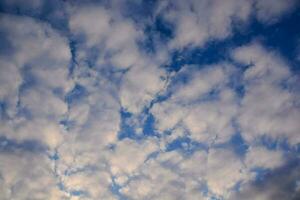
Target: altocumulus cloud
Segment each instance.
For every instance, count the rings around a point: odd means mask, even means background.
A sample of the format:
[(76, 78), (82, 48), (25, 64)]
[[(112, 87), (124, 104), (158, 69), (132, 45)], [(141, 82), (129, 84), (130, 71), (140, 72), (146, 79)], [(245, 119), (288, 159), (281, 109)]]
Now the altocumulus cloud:
[(253, 199), (262, 200), (285, 199), (299, 199), (300, 189), (299, 161), (300, 143), (300, 118), (299, 51), (300, 31), (295, 24), (300, 20), (298, 0), (181, 0), (144, 1), (136, 0), (90, 1), (29, 0), (25, 2), (20, 0), (2, 0), (0, 7), (0, 200), (62, 199), (81, 200), (156, 200)]

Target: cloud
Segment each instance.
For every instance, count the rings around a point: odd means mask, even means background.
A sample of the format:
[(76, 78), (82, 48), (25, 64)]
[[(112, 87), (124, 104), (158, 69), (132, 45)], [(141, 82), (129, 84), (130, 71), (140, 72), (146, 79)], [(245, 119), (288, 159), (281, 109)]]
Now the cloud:
[(64, 188), (65, 186), (68, 191), (69, 189), (69, 193), (75, 192), (77, 191), (83, 195), (77, 195), (82, 197), (80, 197), (80, 198), (95, 199), (102, 198), (109, 199), (107, 198), (115, 199), (108, 189), (111, 183), (110, 174), (106, 172), (99, 169), (98, 170), (90, 171), (86, 170), (81, 172), (76, 172), (69, 176), (64, 177), (63, 180)]
[(204, 199), (203, 195), (198, 191), (198, 185), (196, 181), (192, 181), (188, 180), (185, 176), (181, 176), (179, 171), (176, 170), (176, 163), (180, 162), (181, 158), (180, 154), (174, 153), (161, 154), (155, 159), (151, 159), (146, 162), (144, 167), (140, 169), (138, 176), (128, 181), (126, 185), (121, 191), (124, 195), (130, 199), (183, 199), (187, 198), (192, 199)]
[[(219, 197), (228, 195), (235, 185), (240, 181), (249, 179), (242, 162), (234, 153), (229, 150), (223, 149), (212, 149), (208, 153), (201, 151), (196, 152), (190, 157), (185, 157), (175, 152), (167, 152), (159, 154), (157, 158), (149, 159), (139, 171), (135, 177), (129, 180), (122, 189), (121, 192), (130, 199), (205, 199), (211, 197)], [(156, 185), (160, 185), (159, 189)], [(208, 191), (203, 188), (208, 188)]]
[(20, 73), (17, 67), (11, 63), (7, 61), (1, 59), (0, 61), (1, 65), (1, 70), (2, 72), (0, 76), (1, 89), (0, 90), (0, 97), (2, 101), (6, 102), (7, 108), (7, 115), (12, 116), (10, 115), (14, 115), (16, 112), (16, 108), (15, 108), (18, 101), (18, 89), (22, 82), (22, 78)]
[[(168, 98), (153, 105), (151, 112), (155, 119), (155, 126), (163, 138), (164, 146), (181, 137), (188, 137), (195, 141), (208, 145), (209, 151), (202, 163), (203, 168), (196, 168), (202, 180), (207, 186), (210, 195), (227, 198), (241, 184), (247, 184), (253, 175), (252, 169), (262, 168), (270, 170), (280, 167), (285, 163), (283, 149), (269, 150), (265, 147), (255, 146), (265, 137), (281, 142), (286, 139), (292, 145), (298, 144), (297, 135), (298, 125), (294, 120), (298, 112), (297, 94), (293, 88), (297, 85), (287, 63), (278, 53), (266, 49), (256, 42), (248, 45), (237, 48), (231, 52), (234, 59), (234, 65), (223, 63), (212, 66), (203, 66), (199, 69), (186, 66), (171, 77), (170, 85), (167, 89)], [(214, 145), (220, 145), (228, 143), (233, 135), (239, 130), (247, 145), (251, 145), (243, 159), (227, 149), (213, 149)], [(231, 76), (236, 76), (237, 73), (241, 75), (240, 79), (245, 91), (241, 95), (233, 88)], [(193, 173), (193, 165), (189, 162), (190, 168), (182, 161), (181, 165), (188, 169), (188, 173)], [(245, 67), (242, 71), (235, 67)], [(183, 169), (176, 173), (183, 172)], [(221, 179), (218, 177), (227, 177)]]
[(276, 200), (283, 199), (288, 199), (295, 200), (300, 197), (300, 192), (298, 187), (297, 189), (297, 182), (299, 178), (299, 161), (295, 160), (291, 160), (291, 161), (287, 163), (283, 166), (274, 170), (264, 178), (261, 182), (257, 183), (253, 182), (244, 188), (239, 192), (231, 196), (230, 199), (256, 199), (254, 200), (263, 199), (272, 199)]
[[(298, 163), (296, 154), (300, 142), (299, 133), (299, 81), (287, 60), (277, 52), (257, 42), (234, 47), (230, 44), (224, 46), (229, 53), (224, 56), (224, 60), (207, 65), (186, 61), (174, 70), (174, 54), (202, 50), (211, 41), (218, 42), (229, 38), (240, 25), (251, 24), (252, 17), (256, 17), (263, 27), (276, 22), (296, 6), (295, 1), (280, 2), (275, 5), (267, 1), (239, 1), (235, 0), (215, 1), (190, 1), (162, 1), (146, 4), (139, 1), (106, 2), (98, 3), (91, 1), (84, 3), (78, 2), (50, 3), (43, 1), (31, 1), (26, 5), (19, 1), (0, 3), (5, 11), (13, 14), (0, 14), (0, 70), (0, 192), (4, 199), (141, 199), (188, 200), (211, 199), (246, 199), (251, 197), (269, 199), (277, 198), (296, 199), (299, 192)], [(159, 34), (163, 34), (165, 22), (170, 30), (170, 38), (161, 41)], [(149, 11), (145, 14), (135, 11), (142, 6)], [(236, 146), (242, 146), (245, 151), (237, 153)], [(124, 124), (134, 131), (127, 132)], [(279, 180), (283, 181), (283, 187), (279, 188)], [(21, 7), (16, 14), (14, 8)], [(260, 170), (267, 172), (260, 175)]]
[(264, 23), (273, 23), (279, 20), (281, 16), (292, 11), (297, 5), (297, 1), (295, 0), (280, 0), (275, 3), (271, 0), (256, 0), (255, 2), (255, 6), (257, 19)]
[[(112, 175), (110, 171), (110, 164), (108, 155), (110, 151), (110, 145), (114, 145), (117, 141), (117, 135), (119, 130), (120, 118), (119, 114), (120, 106), (117, 99), (113, 94), (115, 89), (111, 84), (101, 84), (107, 81), (101, 74), (96, 71), (91, 70), (90, 73), (94, 76), (85, 76), (85, 74), (76, 68), (75, 71), (77, 82), (86, 91), (77, 98), (73, 97), (69, 104), (67, 123), (67, 133), (65, 134), (64, 141), (57, 149), (57, 154), (59, 158), (56, 165), (58, 177), (68, 194), (73, 197), (72, 191), (76, 191), (80, 193), (79, 197), (89, 199), (104, 199), (115, 198), (110, 189), (112, 182)], [(76, 90), (72, 93), (76, 93)]]
[(127, 68), (140, 62), (139, 51), (136, 42), (142, 37), (141, 30), (140, 31), (130, 19), (123, 18), (113, 11), (100, 6), (90, 5), (92, 6), (84, 6), (79, 8), (75, 7), (71, 7), (70, 12), (69, 26), (72, 33), (77, 38), (84, 41), (81, 48), (78, 49), (80, 53), (78, 57), (83, 59), (87, 56), (87, 48), (97, 47), (101, 47), (95, 63), (99, 66), (108, 65), (119, 68)]
[(208, 186), (215, 194), (227, 196), (230, 189), (231, 189), (240, 181), (247, 179), (247, 175), (244, 171), (244, 167), (242, 163), (235, 154), (230, 151), (225, 150), (212, 150), (209, 154), (208, 158), (207, 175), (207, 182)]
[(128, 70), (122, 75), (119, 94), (121, 103), (124, 108), (130, 112), (137, 113), (141, 112), (144, 107), (148, 104), (165, 85), (164, 77), (166, 76), (164, 70), (160, 69), (159, 65), (167, 59), (160, 56), (153, 55), (154, 59), (149, 59), (139, 47), (138, 42), (143, 39), (143, 36), (141, 28), (131, 20), (118, 15), (114, 10), (97, 6), (89, 7), (80, 8), (75, 8), (71, 10), (70, 23), (70, 28), (73, 34), (77, 37), (84, 37), (84, 43), (78, 49), (78, 57), (79, 61), (89, 58), (89, 48), (99, 48), (99, 53), (96, 57), (95, 66), (99, 69), (115, 68)]
[[(255, 43), (238, 48), (233, 51), (233, 57), (238, 61), (245, 65), (250, 65), (244, 73), (245, 90), (245, 94), (242, 100), (238, 120), (242, 130), (242, 134), (245, 139), (250, 142), (264, 135), (273, 139), (282, 139), (286, 138), (292, 145), (299, 143), (299, 139), (298, 135), (299, 125), (295, 119), (298, 119), (300, 114), (298, 106), (297, 93), (294, 93), (292, 87), (297, 84), (297, 82), (289, 70), (289, 68), (283, 58), (275, 52), (266, 50), (260, 45)], [(285, 83), (286, 87), (283, 86)]]
[(251, 16), (255, 16), (261, 23), (270, 24), (277, 22), (282, 16), (291, 12), (297, 5), (297, 0), (281, 0), (275, 3), (271, 0), (252, 0), (248, 1), (230, 0), (221, 1), (215, 0), (211, 1), (207, 0), (200, 1), (190, 0), (185, 2), (177, 1), (161, 1), (157, 8), (156, 14), (160, 16), (160, 15), (174, 26), (174, 36), (169, 44), (169, 49), (177, 48), (181, 49), (187, 46), (197, 47), (202, 47), (209, 41), (226, 39), (232, 35), (234, 29), (238, 28), (240, 25), (244, 25), (248, 23), (252, 20)]
[(165, 19), (175, 25), (175, 36), (170, 44), (171, 47), (182, 48), (187, 45), (196, 46), (203, 46), (208, 41), (212, 39), (223, 39), (231, 35), (232, 29), (233, 19), (239, 21), (246, 21), (250, 15), (251, 11), (251, 1), (242, 1), (228, 0), (220, 2), (221, 1), (195, 1), (191, 0), (186, 2), (176, 1), (171, 1), (163, 2), (159, 9)]
[[(4, 111), (8, 117), (2, 120), (2, 135), (12, 139), (22, 140), (27, 139), (37, 140), (49, 145), (52, 149), (62, 141), (62, 130), (58, 123), (67, 111), (67, 106), (63, 100), (64, 96), (73, 86), (73, 82), (68, 77), (68, 69), (70, 54), (66, 39), (61, 36), (47, 24), (25, 17), (18, 17), (10, 15), (2, 15), (1, 20), (1, 29), (11, 49), (10, 55), (1, 55), (1, 59), (3, 71), (8, 73), (0, 79), (8, 85), (1, 90), (1, 100), (7, 106)], [(56, 94), (55, 91), (61, 91)]]
[(18, 200), (31, 198), (40, 199), (66, 199), (66, 195), (58, 188), (56, 179), (54, 173), (51, 168), (51, 165), (47, 157), (38, 153), (34, 154), (26, 152), (4, 153), (1, 152), (0, 157), (0, 172), (1, 176), (0, 183), (1, 199), (14, 199)]
[(137, 113), (141, 112), (144, 107), (150, 104), (151, 101), (156, 98), (160, 91), (162, 91), (167, 83), (166, 80), (166, 75), (165, 71), (150, 63), (148, 65), (142, 66), (138, 66), (129, 70), (125, 75), (123, 81), (120, 92), (120, 99), (123, 107), (127, 109), (128, 111), (133, 113)]
[[(109, 159), (111, 170), (113, 175), (118, 176), (130, 175), (134, 173), (147, 159), (148, 156), (158, 150), (157, 143), (156, 145), (154, 141), (147, 141), (144, 143), (140, 144), (134, 141), (127, 139), (125, 139), (117, 143), (116, 147), (109, 154)], [(131, 155), (135, 155), (134, 161), (130, 159)], [(124, 163), (128, 163), (125, 166)]]
[(269, 150), (263, 147), (255, 147), (249, 149), (246, 155), (245, 164), (246, 164), (248, 168), (259, 168), (272, 169), (277, 168), (284, 164), (285, 163), (284, 156), (282, 151), (274, 150), (276, 151)]
[(202, 70), (196, 69), (200, 66), (186, 66), (179, 72), (178, 76), (187, 77), (187, 83), (181, 83), (174, 85), (172, 85), (174, 92), (170, 98), (176, 102), (183, 102), (181, 103), (189, 102), (193, 102), (207, 94), (211, 91), (218, 88), (218, 87), (226, 82), (226, 78), (227, 73), (230, 73), (230, 66), (226, 66), (226, 64), (223, 66), (204, 66)]
[[(156, 128), (161, 132), (171, 130), (177, 126), (184, 126), (189, 132), (191, 138), (199, 142), (210, 143), (215, 140), (219, 142), (227, 141), (234, 132), (234, 129), (231, 121), (237, 111), (237, 105), (234, 92), (226, 86), (229, 81), (229, 77), (234, 71), (234, 67), (222, 62), (221, 64), (212, 66), (204, 66), (203, 69), (197, 69), (198, 66), (186, 66), (174, 76), (174, 80), (186, 77), (188, 81), (175, 83), (170, 86), (171, 94), (170, 98), (165, 101), (156, 104), (152, 107), (151, 111), (156, 120)], [(215, 92), (215, 96), (209, 94)], [(214, 123), (218, 120), (218, 124)]]
[[(72, 87), (72, 83), (67, 80), (67, 68), (70, 56), (70, 53), (65, 39), (58, 34), (48, 25), (31, 19), (26, 17), (19, 17), (1, 14), (1, 32), (5, 35), (4, 40), (6, 41), (7, 45), (6, 53), (10, 52), (7, 56), (5, 53), (1, 55), (1, 70), (3, 70), (1, 80), (3, 87), (1, 87), (1, 97), (7, 106), (7, 114), (11, 117), (16, 114), (16, 109), (19, 93), (19, 87), (26, 84), (26, 81), (35, 81), (42, 85), (46, 85), (54, 89), (61, 88), (65, 93), (68, 88)], [(29, 80), (23, 80), (23, 72), (25, 70), (34, 77)], [(59, 82), (53, 80), (52, 75), (56, 77), (60, 76)]]

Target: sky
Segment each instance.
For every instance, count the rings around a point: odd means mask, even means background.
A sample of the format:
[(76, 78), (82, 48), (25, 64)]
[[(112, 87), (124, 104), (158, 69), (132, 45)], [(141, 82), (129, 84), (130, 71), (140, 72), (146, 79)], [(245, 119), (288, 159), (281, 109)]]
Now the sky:
[(96, 0), (0, 0), (0, 200), (206, 200), (300, 200), (300, 2), (296, 0)]

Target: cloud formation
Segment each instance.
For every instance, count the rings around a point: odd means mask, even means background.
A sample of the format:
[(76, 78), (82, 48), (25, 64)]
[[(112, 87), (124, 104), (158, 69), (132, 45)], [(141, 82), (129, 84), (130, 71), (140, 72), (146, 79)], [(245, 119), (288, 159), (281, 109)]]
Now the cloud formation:
[[(299, 130), (300, 108), (299, 77), (294, 67), (298, 59), (290, 60), (278, 49), (268, 46), (250, 30), (256, 26), (276, 28), (277, 23), (296, 12), (298, 4), (295, 0), (273, 2), (269, 0), (238, 1), (234, 0), (168, 1), (139, 1), (69, 2), (33, 0), (26, 3), (16, 0), (0, 2), (0, 194), (0, 200), (51, 199), (158, 200), (187, 199), (191, 200), (208, 199), (297, 199), (299, 195)], [(223, 51), (222, 59), (205, 64), (195, 58), (213, 46), (218, 48), (206, 56)], [(247, 38), (238, 40), (234, 35)]]

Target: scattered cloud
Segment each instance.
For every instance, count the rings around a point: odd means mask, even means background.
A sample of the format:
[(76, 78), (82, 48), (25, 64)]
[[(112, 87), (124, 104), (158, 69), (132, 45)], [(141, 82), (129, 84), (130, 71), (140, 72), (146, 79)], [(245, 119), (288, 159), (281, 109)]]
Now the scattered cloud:
[(244, 73), (245, 89), (245, 94), (241, 104), (241, 109), (238, 120), (242, 130), (243, 135), (246, 140), (252, 141), (259, 137), (264, 136), (270, 137), (276, 140), (286, 138), (292, 145), (297, 144), (299, 140), (298, 136), (299, 124), (296, 122), (299, 117), (298, 101), (297, 94), (293, 92), (291, 85), (298, 84), (296, 79), (291, 73), (285, 61), (276, 52), (268, 51), (258, 44), (250, 44), (250, 45), (239, 48), (233, 51), (233, 57), (238, 61), (245, 65), (250, 65)]
[[(293, 65), (299, 61), (288, 59), (277, 50), (255, 39), (262, 34), (249, 31), (253, 26), (276, 27), (283, 18), (297, 9), (298, 3), (293, 0), (273, 2), (268, 0), (256, 1), (218, 0), (186, 1), (154, 1), (149, 2), (128, 0), (107, 2), (67, 2), (31, 0), (25, 4), (20, 0), (0, 2), (0, 186), (1, 200), (46, 199), (96, 199), (163, 200), (237, 199), (297, 199), (299, 195), (298, 155), (300, 142), (299, 131), (300, 108), (299, 78)], [(196, 59), (209, 45), (222, 45), (223, 59), (204, 65)], [(239, 27), (247, 27), (244, 34), (234, 37)], [(175, 59), (177, 54), (191, 55), (191, 58), (182, 57), (182, 63)]]
[(264, 23), (273, 23), (279, 20), (283, 15), (288, 13), (292, 11), (297, 5), (297, 1), (295, 0), (280, 0), (275, 3), (271, 0), (256, 0), (255, 3), (256, 15), (258, 20)]

